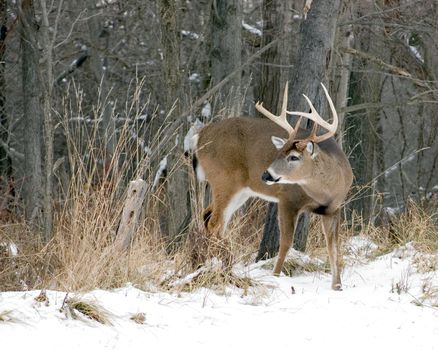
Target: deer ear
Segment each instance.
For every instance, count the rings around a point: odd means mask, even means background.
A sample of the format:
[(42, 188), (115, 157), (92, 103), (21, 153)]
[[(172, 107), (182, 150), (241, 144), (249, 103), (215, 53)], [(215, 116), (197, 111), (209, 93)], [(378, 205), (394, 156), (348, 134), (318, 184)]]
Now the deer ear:
[(311, 155), (312, 158), (315, 158), (319, 152), (319, 146), (315, 143), (311, 141), (307, 143), (306, 148), (307, 152)]
[(313, 155), (314, 151), (314, 143), (311, 141), (307, 143), (306, 148), (307, 152), (311, 155)]
[(280, 150), (286, 144), (287, 140), (285, 139), (274, 136), (271, 137), (272, 142), (277, 149)]

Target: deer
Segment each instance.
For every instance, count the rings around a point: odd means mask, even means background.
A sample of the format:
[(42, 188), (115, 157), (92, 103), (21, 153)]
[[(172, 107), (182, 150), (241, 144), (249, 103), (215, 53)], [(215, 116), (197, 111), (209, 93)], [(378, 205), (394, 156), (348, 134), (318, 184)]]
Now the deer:
[[(313, 213), (321, 216), (322, 228), (326, 243), (332, 278), (331, 288), (335, 290), (342, 290), (341, 277), (341, 265), (339, 253), (339, 232), (340, 210), (352, 185), (353, 173), (347, 157), (334, 138), (339, 122), (338, 116), (332, 100), (325, 86), (321, 84), (330, 107), (333, 118), (331, 123), (324, 120), (318, 113), (309, 98), (303, 94), (310, 108), (309, 112), (287, 111), (288, 83), (286, 83), (280, 114), (276, 116), (263, 107), (263, 103), (257, 102), (255, 107), (263, 115), (268, 118), (234, 117), (205, 125), (194, 137), (195, 149), (193, 163), (198, 180), (209, 182), (212, 194), (212, 202), (203, 212), (203, 219), (207, 232), (220, 236), (225, 230), (234, 212), (239, 208), (251, 197), (257, 197), (278, 204), (278, 216), (280, 232), (279, 250), (273, 273), (276, 277), (280, 275), (287, 254), (293, 240), (298, 216), (304, 212)], [(299, 128), (303, 117), (314, 122), (311, 130)], [(287, 114), (299, 117), (293, 127), (287, 120)], [(319, 127), (326, 131), (321, 134), (317, 133)]]

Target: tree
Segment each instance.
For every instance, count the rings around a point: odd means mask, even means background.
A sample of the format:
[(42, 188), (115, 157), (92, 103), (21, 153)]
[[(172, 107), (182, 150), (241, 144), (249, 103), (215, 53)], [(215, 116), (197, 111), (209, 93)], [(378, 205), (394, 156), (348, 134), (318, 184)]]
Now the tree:
[[(284, 39), (261, 56), (262, 67), (259, 81), (256, 92), (257, 100), (262, 101), (268, 110), (273, 111), (278, 111), (282, 101), (279, 100), (280, 94), (280, 85), (284, 86), (285, 77), (282, 80), (282, 73), (289, 73), (281, 71), (280, 62), (286, 62), (290, 60), (285, 49), (286, 46), (280, 44), (288, 40)], [(287, 7), (292, 1), (277, 1), (265, 0), (262, 7), (263, 25), (262, 47), (266, 45), (277, 37), (283, 36), (285, 27), (285, 15), (290, 11), (285, 11), (285, 7)], [(266, 221), (264, 228), (264, 233), (256, 260), (274, 256), (277, 254), (279, 246), (279, 230), (277, 220), (277, 205), (270, 202), (268, 211), (272, 215), (268, 215)]]
[(6, 96), (5, 89), (6, 91), (5, 70), (5, 50), (7, 31), (7, 17), (6, 0), (0, 0), (0, 192), (3, 186), (7, 186), (6, 182), (7, 182), (6, 178), (10, 175), (10, 159), (7, 148), (8, 138), (8, 120), (5, 108)]
[(43, 119), (40, 102), (40, 95), (41, 91), (38, 78), (39, 62), (39, 58), (36, 35), (38, 32), (35, 17), (33, 0), (23, 0), (21, 4), (19, 20), (20, 20), (22, 55), (22, 75), (23, 97), (24, 137), (26, 141), (24, 145), (24, 164), (23, 168), (24, 180), (22, 195), (24, 199), (24, 208), (26, 221), (31, 224), (41, 224), (41, 216), (43, 192), (42, 159), (42, 125)]
[[(211, 80), (213, 85), (217, 84), (235, 69), (241, 65), (241, 38), (242, 6), (241, 1), (237, 0), (212, 0), (212, 5), (210, 19), (211, 23), (210, 32), (210, 52), (209, 52), (211, 68)], [(241, 98), (240, 90), (241, 86), (241, 74), (236, 74), (231, 81), (222, 88), (219, 94), (218, 104), (223, 108), (227, 99), (229, 99), (230, 115), (239, 115), (240, 112)]]
[[(323, 0), (306, 1), (306, 5), (311, 4), (309, 11), (303, 19), (300, 27), (299, 38), (300, 42), (296, 58), (294, 61), (294, 67), (290, 75), (291, 89), (289, 89), (289, 106), (293, 106), (294, 110), (299, 110), (303, 111), (308, 108), (305, 101), (302, 97), (302, 92), (307, 95), (321, 115), (327, 115), (327, 108), (324, 94), (320, 86), (320, 82), (327, 83), (336, 28), (336, 23), (340, 5), (340, 0), (332, 1), (328, 2)], [(277, 210), (275, 205), (270, 205), (267, 216), (266, 224), (262, 241), (265, 242), (277, 239), (279, 233), (277, 219)], [(306, 239), (309, 219), (308, 215), (302, 215), (298, 221), (295, 234), (294, 246), (303, 250), (306, 244)], [(272, 255), (272, 252), (265, 251), (266, 245), (262, 245), (258, 254), (259, 258)]]
[[(183, 146), (184, 132), (187, 128), (185, 120), (168, 141), (166, 146), (169, 153), (168, 166), (168, 179), (166, 199), (167, 199), (166, 217), (161, 217), (164, 222), (164, 229), (171, 240), (176, 239), (181, 233), (185, 231), (191, 218), (188, 191), (188, 177), (184, 167), (182, 167), (180, 161), (183, 154)], [(180, 58), (179, 35), (177, 20), (178, 15), (177, 2), (173, 0), (160, 0), (159, 5), (161, 36), (161, 40), (164, 58), (163, 67), (165, 79), (165, 105), (167, 110), (170, 115), (170, 124), (176, 123), (181, 116), (182, 106), (182, 81), (180, 67)]]

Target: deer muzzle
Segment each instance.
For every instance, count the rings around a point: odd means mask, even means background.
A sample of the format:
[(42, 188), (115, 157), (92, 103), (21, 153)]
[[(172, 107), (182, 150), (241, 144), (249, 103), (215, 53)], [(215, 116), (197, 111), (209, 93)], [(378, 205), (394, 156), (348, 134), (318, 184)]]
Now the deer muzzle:
[(280, 177), (276, 178), (275, 179), (267, 169), (266, 171), (264, 171), (261, 177), (262, 181), (268, 184), (270, 184), (277, 183), (280, 179)]

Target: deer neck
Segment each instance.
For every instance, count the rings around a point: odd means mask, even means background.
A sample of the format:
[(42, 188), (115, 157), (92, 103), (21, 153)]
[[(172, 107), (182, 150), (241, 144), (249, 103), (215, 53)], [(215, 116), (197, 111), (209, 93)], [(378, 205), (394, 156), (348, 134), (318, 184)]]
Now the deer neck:
[(327, 205), (335, 199), (336, 195), (336, 190), (339, 186), (339, 182), (342, 181), (341, 176), (337, 170), (337, 168), (333, 166), (334, 159), (326, 154), (320, 154), (315, 159), (312, 173), (307, 177), (298, 183), (306, 193), (310, 197), (316, 202), (322, 205)]

